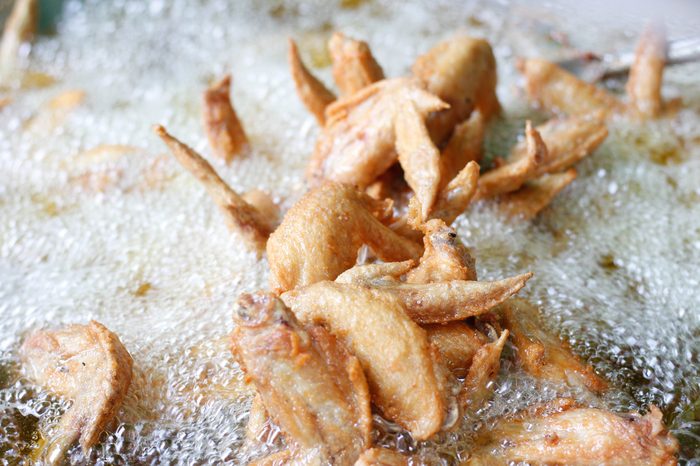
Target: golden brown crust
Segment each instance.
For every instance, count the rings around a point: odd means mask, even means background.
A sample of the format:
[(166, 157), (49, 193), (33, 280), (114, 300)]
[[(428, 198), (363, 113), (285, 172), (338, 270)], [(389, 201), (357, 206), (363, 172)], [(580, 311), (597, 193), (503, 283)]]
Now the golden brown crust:
[(38, 331), (29, 336), (22, 345), (21, 354), (28, 376), (38, 384), (60, 396), (72, 400), (73, 404), (60, 420), (49, 462), (60, 462), (71, 445), (78, 439), (84, 452), (97, 443), (101, 434), (110, 427), (127, 393), (132, 377), (132, 359), (116, 335), (95, 320), (86, 325), (70, 325), (60, 329)]
[(271, 232), (271, 220), (264, 218), (258, 210), (247, 202), (226, 183), (206, 160), (193, 149), (178, 140), (168, 133), (163, 126), (158, 125), (154, 127), (154, 131), (168, 147), (173, 155), (185, 169), (191, 173), (204, 187), (225, 216), (225, 220), (230, 229), (239, 233), (248, 247), (259, 254), (264, 251), (267, 240)]
[(214, 154), (228, 163), (237, 155), (243, 152), (248, 147), (248, 140), (242, 125), (232, 105), (230, 96), (231, 76), (229, 73), (205, 91), (203, 97), (203, 120), (205, 131)]
[(426, 325), (423, 327), (426, 331), (430, 342), (439, 352), (443, 361), (449, 370), (457, 377), (466, 377), (473, 359), (478, 350), (488, 342), (485, 336), (464, 322), (457, 321), (444, 324), (438, 324)]
[(355, 466), (408, 466), (409, 462), (407, 457), (395, 451), (384, 448), (372, 448), (367, 450), (363, 453), (355, 464)]
[(604, 90), (582, 80), (554, 64), (542, 59), (524, 59), (517, 64), (526, 81), (526, 91), (530, 99), (536, 102), (545, 109), (555, 112), (562, 112), (569, 115), (583, 115), (598, 111), (604, 111), (607, 115), (620, 112), (625, 109), (622, 103)]
[(642, 34), (636, 49), (634, 62), (630, 70), (628, 82), (626, 86), (626, 90), (629, 101), (630, 111), (644, 118), (653, 118), (660, 115), (663, 105), (661, 94), (662, 79), (666, 58), (666, 51), (667, 45), (665, 31), (661, 25), (650, 25)]
[(329, 41), (328, 46), (333, 64), (333, 76), (335, 82), (343, 95), (351, 94), (373, 83), (384, 79), (384, 72), (373, 56), (367, 42), (352, 39), (339, 32), (335, 32)]
[(480, 162), (482, 157), (482, 147), (484, 139), (485, 127), (484, 119), (479, 111), (475, 111), (471, 115), (469, 119), (457, 125), (454, 130), (447, 144), (443, 150), (440, 159), (440, 187), (443, 188), (460, 173), (469, 162)]
[(525, 184), (520, 190), (503, 195), (498, 198), (498, 207), (502, 212), (511, 217), (517, 217), (528, 220), (533, 218), (549, 205), (556, 195), (572, 182), (576, 178), (577, 172), (572, 168), (562, 173), (544, 175)]
[[(303, 329), (278, 297), (268, 293), (242, 295), (233, 318), (236, 326), (232, 334), (232, 351), (249, 379), (254, 383), (272, 420), (282, 429), (293, 456), (313, 458), (318, 461), (341, 465), (352, 465), (367, 446), (370, 423), (368, 411), (369, 397), (366, 383), (353, 367), (358, 363), (351, 362), (355, 359), (320, 331), (314, 333), (323, 340), (318, 347), (309, 332)], [(326, 351), (322, 357), (320, 350)]]
[(297, 93), (304, 106), (314, 115), (320, 125), (323, 126), (325, 122), (325, 111), (326, 107), (336, 100), (336, 96), (326, 88), (324, 84), (315, 77), (306, 67), (301, 59), (295, 42), (290, 38), (288, 42), (288, 59), (292, 77), (294, 81)]
[(524, 300), (516, 298), (508, 301), (501, 306), (504, 326), (510, 330), (514, 345), (518, 350), (518, 359), (525, 370), (533, 376), (564, 383), (578, 387), (584, 387), (595, 393), (600, 393), (607, 389), (607, 382), (596, 374), (592, 367), (580, 361), (559, 338), (546, 332), (542, 327), (540, 313), (536, 307)]
[[(479, 174), (479, 165), (475, 162), (471, 161), (440, 191), (437, 198), (430, 215), (433, 218), (442, 220), (447, 224), (451, 224), (460, 215), (464, 212), (473, 200), (478, 188)], [(411, 212), (409, 205), (409, 213), (413, 219), (417, 216)]]
[(501, 354), (509, 335), (509, 330), (504, 330), (496, 341), (486, 344), (479, 348), (474, 356), (465, 379), (459, 398), (460, 404), (465, 411), (474, 412), (481, 408), (489, 399), (493, 393), (493, 388), (492, 384), (498, 375), (500, 368), (500, 358)]
[(356, 263), (357, 253), (363, 244), (368, 244), (379, 258), (386, 261), (395, 261), (418, 258), (423, 251), (420, 245), (399, 235), (384, 225), (376, 216), (384, 214), (386, 204), (376, 200), (350, 186), (337, 183), (328, 182), (310, 191), (289, 210), (277, 230), (271, 235), (267, 245), (267, 252), (271, 273), (271, 289), (283, 291), (325, 280), (332, 280)]

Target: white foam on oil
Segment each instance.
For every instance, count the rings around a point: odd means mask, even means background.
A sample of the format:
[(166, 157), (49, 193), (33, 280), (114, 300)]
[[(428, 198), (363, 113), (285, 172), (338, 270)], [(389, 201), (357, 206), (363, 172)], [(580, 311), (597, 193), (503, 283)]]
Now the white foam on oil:
[[(200, 93), (211, 79), (232, 71), (234, 103), (252, 142), (252, 152), (228, 166), (212, 161), (234, 189), (270, 189), (287, 207), (304, 192), (303, 169), (318, 130), (295, 96), (286, 61), (286, 36), (297, 37), (306, 61), (324, 64), (323, 44), (334, 28), (367, 40), (389, 76), (407, 73), (414, 56), (458, 30), (490, 38), (499, 60), (499, 91), (507, 117), (491, 129), (487, 150), (502, 154), (517, 137), (526, 118), (543, 119), (525, 105), (517, 91), (513, 56), (525, 54), (555, 56), (567, 50), (551, 38), (554, 30), (569, 33), (571, 44), (605, 49), (630, 47), (645, 18), (618, 14), (622, 29), (595, 22), (565, 1), (547, 12), (531, 5), (451, 2), (359, 2), (358, 8), (338, 9), (331, 3), (142, 1), (68, 2), (57, 36), (40, 39), (33, 50), (32, 69), (58, 78), (57, 84), (14, 94), (12, 104), (0, 111), (0, 398), (0, 458), (11, 464), (23, 461), (36, 441), (36, 425), (49, 430), (65, 406), (19, 377), (17, 350), (24, 334), (34, 328), (97, 319), (116, 332), (134, 357), (135, 377), (115, 431), (91, 452), (91, 463), (243, 463), (250, 457), (241, 447), (250, 394), (228, 349), (231, 306), (241, 292), (265, 288), (268, 268), (227, 231), (218, 212), (200, 186), (173, 161), (149, 128), (154, 123), (164, 123), (172, 133), (210, 157), (200, 121)], [(534, 222), (506, 221), (488, 205), (478, 205), (456, 223), (464, 242), (476, 248), (480, 275), (494, 278), (528, 270), (536, 272), (523, 293), (543, 307), (548, 327), (561, 334), (616, 387), (605, 399), (588, 401), (621, 410), (640, 408), (653, 401), (661, 406), (684, 444), (683, 458), (700, 457), (693, 406), (698, 401), (700, 225), (700, 122), (697, 68), (668, 71), (664, 92), (683, 96), (688, 107), (671, 119), (639, 126), (614, 122), (610, 136), (596, 154), (578, 166), (579, 178)], [(451, 464), (468, 455), (470, 432), (500, 415), (566, 393), (565, 388), (540, 384), (518, 371), (509, 352), (492, 403), (461, 431), (420, 446), (378, 418), (378, 443), (418, 452), (423, 462)], [(44, 116), (46, 101), (70, 88), (86, 91), (86, 101), (65, 115)], [(135, 146), (123, 155), (87, 156), (83, 153), (103, 144)], [(668, 19), (679, 36), (690, 27), (680, 14)], [(313, 70), (330, 85), (330, 69), (326, 67)], [(85, 462), (75, 450), (72, 462)]]

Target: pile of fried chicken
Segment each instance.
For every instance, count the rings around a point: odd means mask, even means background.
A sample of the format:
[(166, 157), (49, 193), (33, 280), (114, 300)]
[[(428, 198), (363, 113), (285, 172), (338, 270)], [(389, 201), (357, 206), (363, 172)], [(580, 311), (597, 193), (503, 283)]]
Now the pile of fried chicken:
[[(474, 258), (450, 225), (476, 201), (495, 203), (505, 214), (527, 220), (537, 215), (577, 176), (573, 165), (594, 151), (607, 136), (607, 118), (656, 118), (665, 111), (660, 92), (665, 53), (664, 32), (650, 28), (642, 37), (628, 83), (626, 102), (546, 61), (532, 58), (519, 61), (528, 99), (557, 116), (539, 127), (526, 123), (523, 140), (489, 166), (480, 167), (485, 129), (502, 112), (496, 93), (496, 61), (488, 41), (461, 35), (436, 45), (416, 60), (410, 76), (387, 78), (366, 43), (335, 32), (328, 44), (338, 96), (308, 71), (293, 40), (288, 44), (291, 74), (301, 100), (318, 122), (321, 130), (307, 169), (308, 192), (282, 217), (270, 194), (257, 190), (240, 195), (228, 185), (202, 156), (158, 126), (154, 129), (180, 163), (199, 181), (217, 204), (234, 234), (258, 254), (266, 253), (270, 271), (269, 290), (240, 296), (233, 315), (232, 352), (257, 394), (252, 403), (247, 430), (247, 444), (276, 443), (277, 451), (254, 464), (353, 465), (407, 465), (415, 459), (398, 451), (373, 446), (373, 413), (398, 425), (419, 442), (458, 428), (467, 416), (476, 416), (489, 401), (500, 369), (501, 354), (508, 341), (514, 348), (520, 365), (529, 375), (601, 395), (609, 384), (573, 354), (567, 344), (545, 330), (538, 308), (515, 296), (533, 274), (528, 273), (493, 281), (478, 281)], [(571, 399), (557, 399), (503, 419), (479, 433), (466, 464), (675, 464), (679, 442), (665, 429), (659, 409), (651, 405), (648, 414), (620, 414), (581, 405)], [(73, 403), (61, 419), (44, 460), (59, 464), (77, 441), (86, 453), (113, 424), (132, 379), (132, 359), (116, 335), (97, 322), (31, 333), (20, 348), (27, 375), (40, 385)], [(231, 77), (226, 76), (203, 93), (203, 122), (213, 153), (227, 162), (247, 153), (248, 139), (230, 98)], [(272, 440), (271, 432), (282, 432), (282, 439)]]

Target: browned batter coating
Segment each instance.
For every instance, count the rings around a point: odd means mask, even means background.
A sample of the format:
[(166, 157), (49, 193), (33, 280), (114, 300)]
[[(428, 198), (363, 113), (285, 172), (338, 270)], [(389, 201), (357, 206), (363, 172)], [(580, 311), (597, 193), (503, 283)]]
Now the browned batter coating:
[(484, 119), (479, 111), (475, 111), (471, 115), (469, 119), (457, 125), (442, 153), (440, 159), (440, 187), (442, 188), (460, 173), (469, 162), (480, 162), (483, 154), (482, 148), (484, 139), (485, 127)]
[(422, 252), (421, 245), (399, 235), (384, 225), (381, 220), (389, 220), (390, 216), (386, 203), (376, 200), (350, 186), (338, 183), (327, 182), (304, 195), (287, 213), (277, 230), (271, 235), (267, 245), (267, 252), (271, 272), (270, 285), (273, 290), (283, 291), (325, 280), (332, 280), (356, 263), (357, 253), (363, 244), (369, 245), (377, 256), (384, 261), (396, 261), (419, 258)]
[(262, 213), (232, 189), (228, 185), (205, 159), (195, 151), (169, 134), (163, 126), (158, 125), (153, 128), (155, 132), (169, 148), (173, 156), (202, 184), (224, 215), (227, 224), (231, 230), (238, 232), (249, 248), (260, 254), (264, 251), (267, 240), (275, 220), (264, 217)]
[(230, 96), (231, 78), (230, 73), (214, 84), (204, 92), (203, 101), (203, 119), (205, 131), (214, 154), (228, 163), (237, 155), (243, 152), (248, 146), (248, 140), (242, 125), (232, 105)]
[(508, 338), (509, 332), (505, 329), (496, 341), (486, 344), (479, 348), (474, 356), (465, 379), (459, 398), (460, 404), (465, 411), (474, 412), (481, 408), (491, 397), (493, 393), (493, 383), (497, 376), (500, 369), (500, 359), (503, 348)]
[(605, 465), (616, 466), (638, 465), (643, 466), (671, 466), (677, 464), (678, 441), (668, 431), (663, 423), (661, 412), (652, 404), (649, 413), (644, 416), (634, 413), (620, 415), (600, 409), (588, 408), (572, 408), (573, 403), (570, 399), (568, 405), (559, 407), (553, 414), (546, 413), (547, 409), (536, 409), (501, 421), (491, 430), (481, 433), (477, 440), (478, 447), (464, 464), (473, 466), (480, 465), (496, 466), (517, 463), (583, 466)]
[(412, 68), (413, 74), (426, 84), (427, 90), (436, 95), (449, 104), (451, 108), (442, 111), (431, 116), (428, 125), (431, 135), (436, 143), (441, 144), (450, 135), (457, 124), (468, 118), (474, 107), (479, 110), (484, 119), (488, 120), (501, 110), (496, 93), (497, 76), (495, 58), (490, 45), (487, 41), (463, 35), (459, 35), (434, 46), (426, 53), (417, 58)]
[(543, 328), (539, 311), (536, 307), (524, 300), (515, 298), (508, 301), (501, 306), (504, 326), (510, 330), (514, 344), (518, 350), (518, 359), (525, 370), (533, 376), (564, 383), (577, 387), (584, 387), (595, 393), (602, 393), (607, 387), (607, 382), (598, 376), (592, 367), (580, 361), (571, 351), (568, 346), (556, 336), (548, 332)]
[(569, 185), (576, 178), (577, 174), (575, 169), (571, 168), (564, 172), (554, 174), (544, 175), (534, 180), (527, 182), (520, 190), (503, 195), (498, 198), (498, 206), (500, 210), (508, 216), (521, 218), (525, 220), (529, 220), (533, 218), (549, 205), (556, 195)]
[(367, 385), (358, 361), (322, 329), (305, 331), (280, 299), (271, 293), (243, 294), (233, 318), (236, 325), (231, 337), (233, 352), (246, 375), (254, 384), (270, 416), (283, 432), (292, 456), (325, 464), (352, 465), (368, 445), (371, 426), (371, 417)]
[(629, 79), (626, 86), (626, 90), (629, 101), (630, 110), (643, 118), (651, 118), (658, 117), (661, 113), (663, 105), (661, 94), (661, 90), (667, 47), (665, 29), (660, 25), (652, 25), (645, 30), (640, 39), (635, 52), (635, 60), (630, 70)]
[[(479, 165), (475, 162), (471, 161), (439, 192), (436, 200), (431, 212), (430, 217), (443, 220), (446, 224), (452, 224), (457, 217), (466, 211), (477, 191), (479, 178)], [(409, 214), (414, 222), (417, 215), (412, 212), (411, 206), (409, 206)]]
[(372, 448), (367, 450), (363, 453), (355, 464), (355, 466), (408, 466), (409, 462), (409, 458), (395, 451), (384, 448)]
[(290, 37), (288, 48), (288, 55), (289, 65), (296, 89), (298, 95), (304, 105), (315, 117), (320, 125), (323, 126), (325, 122), (325, 111), (326, 107), (336, 100), (336, 96), (306, 68), (299, 55), (298, 49), (295, 42)]
[(328, 48), (333, 64), (333, 78), (342, 95), (351, 94), (373, 83), (384, 79), (384, 72), (373, 56), (367, 42), (352, 39), (339, 32), (335, 32), (329, 41)]
[(78, 440), (85, 453), (96, 444), (103, 432), (111, 428), (128, 390), (132, 377), (132, 359), (116, 335), (95, 320), (86, 325), (73, 324), (56, 330), (42, 330), (29, 335), (21, 347), (21, 357), (28, 377), (39, 385), (61, 397), (72, 400), (72, 405), (61, 418), (54, 438), (43, 460), (50, 464), (61, 464), (69, 448)]
[(482, 334), (464, 322), (457, 321), (444, 324), (439, 324), (425, 325), (424, 328), (428, 334), (429, 342), (438, 349), (443, 361), (452, 373), (458, 377), (465, 377), (467, 374), (475, 356), (481, 347), (488, 343), (488, 339)]

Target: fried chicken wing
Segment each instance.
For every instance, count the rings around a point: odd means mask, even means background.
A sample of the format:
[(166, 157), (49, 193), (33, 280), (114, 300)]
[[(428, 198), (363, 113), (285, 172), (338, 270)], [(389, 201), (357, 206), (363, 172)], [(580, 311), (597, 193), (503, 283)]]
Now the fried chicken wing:
[(101, 434), (111, 426), (128, 390), (132, 377), (132, 359), (116, 335), (95, 320), (86, 325), (71, 325), (55, 330), (41, 330), (30, 335), (22, 345), (21, 356), (28, 377), (39, 385), (61, 397), (72, 400), (72, 404), (60, 420), (55, 437), (44, 458), (50, 464), (61, 464), (68, 449), (78, 440), (84, 453), (97, 443)]
[(326, 179), (356, 185), (363, 190), (397, 161), (395, 146), (395, 117), (410, 101), (423, 119), (431, 112), (443, 109), (448, 105), (424, 89), (418, 80), (410, 78), (398, 78), (379, 81), (335, 102), (328, 107), (326, 113), (327, 122), (320, 135), (307, 168), (307, 177), (312, 184), (317, 184)]
[(660, 115), (662, 108), (661, 88), (666, 56), (667, 45), (665, 31), (661, 25), (655, 25), (647, 28), (642, 35), (637, 46), (635, 54), (635, 60), (630, 70), (628, 82), (626, 86), (626, 90), (631, 110), (644, 118), (653, 118)]
[[(565, 170), (584, 158), (591, 153), (606, 139), (608, 132), (604, 119), (603, 112), (594, 112), (593, 114), (552, 119), (535, 128), (540, 134), (547, 149), (547, 154), (543, 161), (535, 168), (535, 176), (551, 173), (555, 173)], [(531, 150), (528, 142), (524, 141), (515, 145), (510, 153), (509, 162), (513, 163), (528, 157)]]
[(325, 111), (326, 107), (336, 100), (336, 96), (306, 68), (300, 57), (296, 43), (290, 38), (288, 42), (288, 59), (291, 72), (295, 85), (297, 93), (304, 106), (314, 115), (319, 124), (323, 126), (325, 122)]
[(350, 186), (332, 182), (328, 182), (310, 191), (288, 211), (278, 229), (271, 235), (267, 245), (267, 252), (271, 273), (271, 289), (283, 291), (325, 280), (332, 280), (356, 263), (357, 253), (363, 244), (368, 245), (379, 258), (386, 261), (396, 261), (408, 259), (418, 259), (423, 251), (420, 245), (399, 235), (380, 222), (379, 218), (389, 219), (385, 203), (376, 200)]
[(426, 333), (407, 316), (398, 300), (390, 295), (354, 285), (325, 281), (284, 293), (282, 299), (306, 325), (322, 324), (345, 343), (361, 362), (368, 380), (373, 402), (385, 417), (396, 422), (411, 432), (414, 439), (423, 440), (429, 438), (441, 429), (455, 403), (434, 352), (428, 341)]
[(573, 408), (547, 415), (528, 413), (500, 421), (491, 431), (482, 434), (476, 441), (481, 445), (465, 465), (503, 465), (524, 462), (530, 464), (557, 464), (577, 466), (592, 465), (635, 465), (664, 466), (677, 464), (678, 441), (665, 429), (660, 411), (652, 405), (649, 413), (644, 416), (635, 413), (620, 415), (604, 410), (591, 408)]
[(571, 168), (564, 172), (554, 174), (544, 175), (534, 180), (527, 182), (520, 190), (500, 196), (498, 200), (498, 206), (500, 210), (510, 217), (519, 217), (526, 220), (532, 219), (551, 203), (554, 197), (573, 181), (576, 177), (577, 173), (575, 169)]
[(460, 241), (454, 229), (447, 226), (442, 220), (434, 219), (424, 224), (423, 228), (424, 236), (424, 252), (417, 267), (408, 272), (406, 278), (406, 283), (416, 284), (457, 280), (476, 280), (476, 267), (475, 260)]
[(431, 135), (436, 143), (440, 144), (451, 134), (455, 125), (467, 119), (475, 106), (487, 121), (501, 109), (496, 94), (497, 77), (495, 57), (489, 43), (485, 40), (459, 35), (436, 45), (423, 55), (417, 58), (412, 68), (413, 74), (426, 84), (428, 91), (436, 95), (449, 104), (451, 108), (442, 111), (431, 116), (428, 125)]
[(608, 114), (621, 112), (624, 108), (623, 104), (617, 99), (606, 91), (580, 79), (555, 64), (542, 59), (527, 59), (518, 61), (518, 67), (527, 82), (525, 88), (529, 98), (537, 103), (545, 109), (556, 112), (562, 112), (569, 115), (585, 115), (599, 110)]
[(238, 232), (246, 243), (248, 247), (260, 254), (264, 249), (274, 221), (266, 218), (253, 206), (227, 185), (204, 158), (191, 148), (170, 135), (162, 126), (158, 125), (154, 129), (155, 133), (160, 137), (183, 167), (199, 180), (224, 215), (227, 224), (231, 230)]
[(479, 111), (475, 111), (471, 115), (469, 119), (457, 125), (442, 153), (440, 159), (440, 189), (444, 188), (447, 184), (457, 176), (469, 162), (480, 162), (483, 154), (482, 148), (484, 139), (485, 127), (484, 119)]
[(350, 38), (339, 32), (335, 32), (329, 41), (328, 46), (333, 64), (333, 77), (342, 95), (349, 95), (373, 83), (384, 79), (384, 74), (382, 68), (376, 61), (367, 43)]
[[(439, 192), (436, 200), (430, 215), (433, 218), (442, 220), (449, 225), (460, 215), (465, 211), (474, 197), (478, 189), (479, 171), (479, 165), (475, 162), (471, 161)], [(414, 220), (418, 215), (413, 213), (409, 210), (409, 213)], [(409, 209), (413, 207), (409, 205)]]
[(438, 349), (443, 361), (451, 372), (458, 377), (465, 377), (467, 374), (474, 358), (481, 347), (488, 343), (487, 337), (464, 322), (457, 321), (444, 324), (436, 324), (426, 325), (423, 327), (427, 332), (430, 343)]
[(509, 330), (504, 330), (496, 341), (484, 345), (479, 348), (474, 356), (465, 379), (459, 398), (460, 404), (466, 411), (474, 412), (481, 408), (489, 399), (492, 395), (493, 391), (492, 385), (500, 369), (500, 357), (504, 346), (508, 338)]
[(531, 122), (527, 120), (526, 127), (526, 153), (524, 157), (491, 170), (479, 177), (477, 190), (475, 195), (475, 199), (481, 199), (515, 191), (519, 189), (526, 181), (532, 177), (540, 164), (548, 158), (548, 153), (547, 148), (538, 131), (532, 127)]
[(11, 74), (15, 70), (19, 52), (23, 43), (29, 42), (33, 39), (38, 23), (38, 0), (16, 0), (11, 12), (6, 21), (4, 27), (2, 37), (0, 41), (0, 81), (4, 81), (10, 78)]
[(229, 73), (205, 91), (203, 98), (203, 119), (205, 131), (214, 154), (228, 163), (237, 155), (244, 151), (248, 145), (248, 140), (242, 125), (232, 105), (230, 96), (231, 76)]
[(584, 387), (595, 393), (599, 393), (607, 389), (607, 383), (595, 373), (592, 367), (580, 361), (571, 351), (566, 344), (556, 336), (547, 332), (542, 325), (540, 313), (536, 307), (524, 300), (515, 298), (501, 305), (504, 326), (510, 330), (514, 343), (518, 351), (518, 358), (524, 369), (534, 376), (550, 380), (561, 382), (577, 387)]
[(440, 180), (440, 154), (430, 138), (421, 116), (412, 102), (407, 102), (397, 114), (395, 123), (396, 139), (396, 146), (399, 162), (404, 171), (406, 181), (413, 191), (421, 207), (421, 221), (426, 220), (436, 198)]
[(268, 413), (283, 432), (292, 456), (307, 458), (321, 464), (352, 465), (367, 447), (371, 423), (367, 385), (357, 360), (336, 344), (332, 338), (320, 332), (322, 343), (315, 340), (312, 333), (302, 328), (280, 299), (270, 293), (242, 294), (233, 318), (236, 325), (231, 337), (233, 353), (248, 377), (255, 385)]

